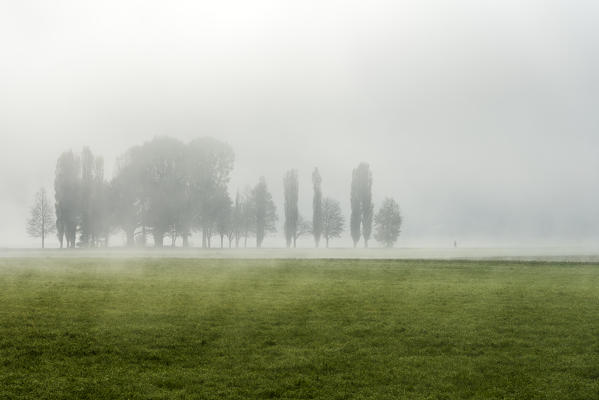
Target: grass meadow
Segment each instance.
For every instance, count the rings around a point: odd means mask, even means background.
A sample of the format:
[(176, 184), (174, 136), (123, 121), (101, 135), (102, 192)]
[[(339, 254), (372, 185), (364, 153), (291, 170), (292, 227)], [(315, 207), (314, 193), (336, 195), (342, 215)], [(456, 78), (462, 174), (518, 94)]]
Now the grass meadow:
[(225, 260), (195, 259), (0, 258), (0, 399), (266, 399), (599, 399), (599, 264), (492, 261), (341, 260)]

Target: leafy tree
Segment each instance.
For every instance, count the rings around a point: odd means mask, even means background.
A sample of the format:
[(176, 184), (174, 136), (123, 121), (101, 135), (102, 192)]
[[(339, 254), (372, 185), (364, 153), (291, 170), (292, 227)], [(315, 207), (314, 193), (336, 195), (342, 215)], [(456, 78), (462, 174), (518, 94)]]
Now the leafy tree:
[(241, 207), (240, 214), (240, 235), (244, 240), (244, 248), (247, 248), (247, 238), (256, 233), (256, 205), (255, 198), (253, 193), (253, 189), (247, 188), (240, 202)]
[(328, 197), (322, 200), (322, 235), (325, 240), (327, 249), (329, 246), (329, 239), (339, 237), (343, 231), (344, 220), (339, 202)]
[(232, 221), (232, 207), (231, 200), (227, 191), (223, 191), (219, 193), (219, 197), (215, 211), (215, 223), (216, 231), (220, 238), (220, 248), (222, 249), (224, 246), (224, 237), (229, 235), (231, 229)]
[(314, 191), (313, 200), (313, 210), (312, 227), (312, 231), (314, 238), (316, 247), (320, 246), (319, 245), (322, 232), (322, 217), (322, 195), (321, 184), (322, 180), (318, 168), (315, 168), (312, 175), (313, 191)]
[(180, 211), (183, 207), (184, 201), (185, 176), (184, 163), (184, 145), (176, 139), (161, 137), (145, 143), (138, 154), (141, 159), (135, 161), (141, 164), (140, 170), (141, 174), (140, 179), (142, 190), (141, 199), (145, 206), (143, 224), (150, 227), (155, 247), (162, 247), (165, 234), (176, 232), (180, 221)]
[(276, 231), (275, 222), (277, 221), (276, 208), (266, 184), (265, 178), (261, 177), (258, 183), (254, 188), (252, 192), (252, 199), (251, 203), (255, 212), (255, 222), (256, 244), (258, 248), (261, 248), (264, 237), (267, 233)]
[(54, 186), (55, 192), (56, 228), (61, 249), (66, 238), (66, 246), (70, 248), (75, 247), (77, 228), (79, 220), (79, 212), (80, 164), (79, 158), (75, 156), (72, 151), (67, 151), (62, 154), (57, 161)]
[(136, 235), (145, 243), (146, 227), (150, 229), (156, 246), (161, 247), (164, 235), (171, 237), (171, 246), (176, 243), (177, 238), (181, 237), (184, 247), (189, 246), (189, 238), (194, 228), (202, 231), (202, 243), (204, 247), (209, 247), (213, 233), (219, 231), (217, 227), (221, 195), (227, 191), (227, 186), (234, 159), (233, 151), (229, 145), (212, 138), (198, 138), (186, 145), (172, 138), (162, 137), (129, 149), (125, 155), (120, 158), (117, 173), (111, 184), (116, 202), (115, 211), (120, 226), (126, 233), (128, 245), (133, 245)]
[(145, 244), (145, 238), (143, 224), (146, 209), (142, 191), (141, 180), (142, 169), (141, 156), (141, 147), (137, 146), (130, 149), (122, 156), (117, 161), (117, 171), (115, 176), (111, 182), (113, 213), (116, 225), (123, 230), (126, 236), (126, 242), (127, 246), (134, 246), (136, 234)]
[(354, 244), (356, 246), (361, 236), (364, 238), (364, 246), (368, 248), (368, 240), (370, 239), (372, 228), (373, 207), (372, 200), (372, 173), (367, 163), (360, 163), (357, 168), (353, 170), (351, 189), (351, 214), (350, 221), (351, 233)]
[(356, 247), (359, 240), (361, 236), (361, 219), (362, 215), (359, 189), (359, 184), (357, 176), (357, 172), (358, 171), (354, 170), (352, 175), (351, 192), (351, 204), (350, 227), (350, 231), (353, 242), (354, 249)]
[(79, 194), (79, 198), (80, 204), (79, 208), (80, 212), (79, 221), (79, 242), (82, 247), (88, 247), (90, 244), (90, 240), (92, 228), (92, 203), (92, 189), (94, 177), (93, 172), (94, 157), (91, 151), (88, 147), (85, 147), (82, 152), (80, 157), (81, 175)]
[(298, 221), (299, 217), (298, 208), (298, 194), (299, 186), (297, 172), (296, 170), (288, 170), (283, 179), (284, 187), (284, 207), (285, 217), (284, 228), (287, 247), (289, 248), (293, 242), (294, 248), (296, 245), (296, 234), (298, 227)]
[(240, 239), (242, 235), (243, 229), (243, 201), (239, 192), (237, 191), (232, 211), (230, 231), (229, 244), (231, 248), (231, 241), (235, 241), (235, 247), (238, 248)]
[(401, 216), (398, 203), (393, 198), (386, 198), (380, 208), (375, 217), (375, 239), (383, 244), (387, 247), (392, 247), (399, 237), (402, 220)]
[(42, 250), (45, 246), (45, 239), (47, 235), (56, 231), (55, 218), (54, 211), (46, 195), (46, 191), (43, 187), (35, 194), (34, 201), (30, 211), (30, 217), (27, 223), (27, 233), (32, 237), (41, 238), (41, 244)]
[(92, 189), (91, 218), (92, 223), (91, 228), (91, 242), (93, 246), (99, 246), (102, 244), (107, 247), (110, 234), (116, 224), (112, 214), (113, 212), (113, 199), (110, 185), (104, 180), (104, 161), (102, 157), (96, 157), (94, 163), (94, 177)]
[(374, 205), (372, 203), (369, 195), (367, 204), (363, 204), (362, 227), (362, 235), (364, 239), (364, 247), (368, 248), (368, 242), (371, 236), (373, 220), (374, 209)]
[(94, 247), (99, 245), (103, 239), (106, 243), (110, 228), (107, 212), (107, 186), (104, 180), (104, 163), (102, 158), (94, 156), (89, 148), (85, 147), (82, 152), (80, 159), (81, 169), (81, 179), (79, 183), (79, 224), (80, 240), (79, 245), (83, 247)]
[[(186, 154), (186, 184), (187, 188), (184, 205), (182, 209), (182, 227), (184, 238), (184, 245), (187, 245), (187, 237), (190, 233), (192, 227), (202, 230), (202, 246), (207, 248), (210, 244), (210, 238), (217, 222), (215, 210), (218, 210), (219, 204), (217, 204), (222, 193), (226, 192), (234, 162), (234, 154), (230, 145), (212, 138), (206, 137), (193, 140), (187, 145)], [(185, 222), (193, 222), (193, 226), (188, 226)]]

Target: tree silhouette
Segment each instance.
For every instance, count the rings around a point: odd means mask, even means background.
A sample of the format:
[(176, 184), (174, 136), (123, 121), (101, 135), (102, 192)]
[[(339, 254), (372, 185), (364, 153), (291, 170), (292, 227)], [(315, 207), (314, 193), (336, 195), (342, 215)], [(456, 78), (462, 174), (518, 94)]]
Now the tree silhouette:
[(385, 247), (392, 247), (397, 240), (400, 233), (402, 218), (399, 210), (399, 206), (395, 200), (391, 198), (386, 198), (383, 202), (375, 217), (375, 226), (376, 230), (375, 235), (375, 239), (384, 244)]
[(46, 194), (46, 190), (42, 187), (35, 195), (33, 204), (30, 210), (30, 217), (27, 223), (27, 233), (32, 237), (41, 238), (41, 245), (42, 249), (45, 248), (45, 239), (48, 234), (56, 231), (55, 216), (52, 205), (50, 204)]
[(321, 187), (322, 179), (319, 172), (318, 168), (315, 168), (312, 175), (313, 191), (314, 191), (313, 198), (313, 210), (312, 227), (312, 231), (314, 238), (316, 247), (319, 247), (320, 240), (322, 233), (322, 218), (323, 220), (322, 212), (322, 191)]

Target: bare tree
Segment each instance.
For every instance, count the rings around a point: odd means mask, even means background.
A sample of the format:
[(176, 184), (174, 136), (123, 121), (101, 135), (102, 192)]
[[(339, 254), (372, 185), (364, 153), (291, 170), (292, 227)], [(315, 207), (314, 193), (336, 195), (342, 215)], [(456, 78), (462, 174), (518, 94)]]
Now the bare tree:
[(325, 240), (327, 249), (329, 246), (329, 240), (332, 238), (339, 237), (343, 231), (344, 223), (344, 219), (342, 214), (340, 205), (338, 201), (327, 197), (322, 200), (322, 235)]
[(45, 246), (45, 237), (49, 234), (56, 231), (55, 218), (53, 207), (49, 202), (44, 188), (41, 188), (35, 195), (30, 217), (27, 223), (27, 231), (30, 236), (38, 238), (41, 238), (41, 244), (42, 250)]
[(293, 247), (296, 248), (296, 243), (299, 238), (304, 235), (312, 233), (313, 231), (311, 222), (304, 219), (301, 215), (302, 214), (298, 214), (298, 217), (295, 231), (293, 234)]

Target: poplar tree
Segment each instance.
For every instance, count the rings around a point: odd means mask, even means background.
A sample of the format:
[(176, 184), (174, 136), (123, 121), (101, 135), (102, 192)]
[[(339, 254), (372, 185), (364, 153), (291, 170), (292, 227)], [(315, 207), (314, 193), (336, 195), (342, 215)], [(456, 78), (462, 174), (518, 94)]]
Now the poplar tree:
[(286, 172), (283, 180), (284, 188), (284, 215), (285, 213), (284, 229), (287, 247), (291, 247), (291, 244), (296, 245), (296, 234), (298, 227), (299, 212), (298, 211), (298, 205), (299, 185), (297, 171), (293, 169)]
[(312, 230), (316, 247), (319, 247), (320, 239), (322, 234), (323, 216), (322, 191), (321, 187), (322, 179), (319, 172), (318, 168), (315, 168), (312, 175), (313, 191), (314, 191), (313, 198), (313, 207)]

